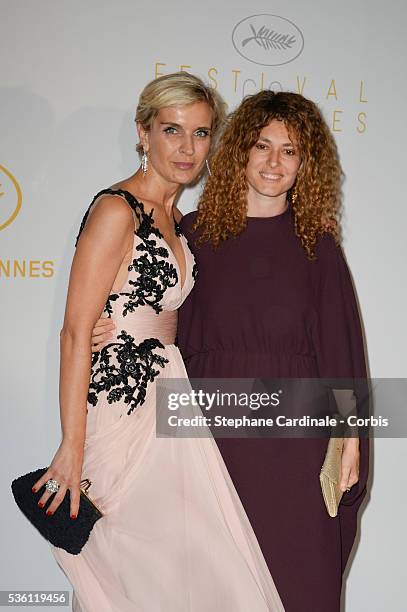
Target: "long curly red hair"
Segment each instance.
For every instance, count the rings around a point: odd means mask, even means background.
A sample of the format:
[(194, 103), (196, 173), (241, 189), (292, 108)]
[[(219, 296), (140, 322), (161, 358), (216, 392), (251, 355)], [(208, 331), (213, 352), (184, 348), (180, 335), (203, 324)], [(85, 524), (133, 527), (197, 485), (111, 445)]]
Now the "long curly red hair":
[[(247, 191), (246, 168), (251, 148), (256, 144), (261, 130), (274, 119), (283, 120), (291, 138), (297, 141), (302, 162), (294, 185), (287, 195), (293, 209), (295, 233), (299, 238), (309, 259), (315, 259), (315, 246), (318, 235), (327, 232), (339, 241), (342, 172), (334, 139), (317, 105), (299, 94), (266, 90), (245, 98), (234, 112), (229, 115), (224, 132), (210, 161), (211, 172), (198, 203), (198, 211), (193, 230), (199, 229), (197, 243), (210, 242), (215, 247), (228, 238), (239, 234), (245, 229), (247, 220)], [(292, 197), (294, 189), (297, 197)]]

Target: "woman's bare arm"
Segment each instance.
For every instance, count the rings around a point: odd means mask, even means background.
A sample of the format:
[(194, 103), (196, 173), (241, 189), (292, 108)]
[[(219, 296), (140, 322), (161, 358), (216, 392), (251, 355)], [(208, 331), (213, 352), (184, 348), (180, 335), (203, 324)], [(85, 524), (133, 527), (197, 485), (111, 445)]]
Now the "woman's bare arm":
[[(124, 258), (131, 247), (134, 228), (134, 220), (132, 211), (122, 199), (114, 196), (105, 196), (97, 202), (88, 219), (77, 246), (71, 269), (64, 322), (60, 337), (61, 356), (60, 365), (60, 411), (62, 434), (61, 444), (48, 470), (34, 485), (35, 489), (39, 488), (50, 478), (57, 480), (61, 485), (47, 511), (53, 513), (62, 501), (68, 488), (71, 492), (71, 516), (77, 516), (79, 507), (80, 483), (86, 427), (86, 412), (91, 363), (91, 332), (102, 311)], [(51, 494), (47, 490), (41, 498), (39, 503), (44, 505)]]

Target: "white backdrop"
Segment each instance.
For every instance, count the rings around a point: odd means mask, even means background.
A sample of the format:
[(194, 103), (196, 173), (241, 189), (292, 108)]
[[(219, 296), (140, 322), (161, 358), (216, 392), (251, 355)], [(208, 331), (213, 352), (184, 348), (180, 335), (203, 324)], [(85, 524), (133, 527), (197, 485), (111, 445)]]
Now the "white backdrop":
[[(404, 350), (406, 339), (405, 239), (406, 215), (402, 161), (407, 138), (405, 116), (406, 81), (405, 75), (407, 5), (402, 1), (357, 0), (340, 2), (290, 0), (222, 3), (210, 0), (205, 3), (121, 0), (53, 1), (0, 0), (1, 95), (0, 136), (0, 232), (2, 461), (1, 466), (1, 537), (2, 549), (0, 589), (68, 589), (69, 584), (57, 566), (46, 545), (17, 510), (9, 492), (11, 478), (49, 462), (59, 443), (58, 370), (59, 333), (62, 323), (68, 273), (80, 219), (95, 192), (132, 173), (138, 165), (134, 111), (141, 88), (156, 75), (185, 68), (212, 82), (233, 108), (243, 96), (262, 87), (298, 91), (318, 102), (335, 134), (346, 176), (345, 189), (344, 247), (358, 291), (368, 344), (372, 377), (406, 377)], [(344, 591), (347, 611), (405, 611), (403, 586), (405, 579), (405, 495), (399, 485), (407, 457), (405, 440), (375, 440), (370, 501), (365, 504), (359, 540)], [(258, 36), (262, 26), (293, 37), (286, 49), (263, 49), (251, 38), (250, 23)], [(184, 193), (180, 207), (184, 212), (194, 207), (197, 189)]]

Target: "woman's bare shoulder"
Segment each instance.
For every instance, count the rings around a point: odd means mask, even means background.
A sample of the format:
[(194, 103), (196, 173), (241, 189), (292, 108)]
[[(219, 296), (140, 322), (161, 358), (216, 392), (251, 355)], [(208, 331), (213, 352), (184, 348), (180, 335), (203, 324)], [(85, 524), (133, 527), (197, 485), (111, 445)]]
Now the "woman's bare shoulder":
[(130, 238), (135, 223), (133, 211), (124, 198), (119, 197), (106, 193), (108, 194), (101, 194), (95, 201), (90, 211), (83, 229), (81, 233), (81, 237), (85, 236), (93, 241), (96, 239), (101, 243), (116, 241), (119, 243), (125, 239), (126, 235)]

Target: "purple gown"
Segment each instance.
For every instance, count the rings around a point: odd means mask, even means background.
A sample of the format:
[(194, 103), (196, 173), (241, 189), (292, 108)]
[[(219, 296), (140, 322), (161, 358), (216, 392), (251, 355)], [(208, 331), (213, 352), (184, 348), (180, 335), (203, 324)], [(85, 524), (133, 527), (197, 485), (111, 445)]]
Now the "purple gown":
[[(197, 248), (191, 228), (197, 213), (188, 213), (180, 223), (197, 261), (198, 273), (195, 286), (179, 311), (178, 342), (190, 377), (270, 377), (329, 378), (366, 377), (366, 369), (360, 321), (350, 275), (341, 250), (327, 233), (319, 238), (316, 251), (317, 261), (309, 261), (294, 231), (291, 207), (283, 213), (269, 218), (249, 217), (243, 234), (224, 242), (217, 251), (207, 244)], [(356, 534), (358, 509), (366, 493), (369, 457), (369, 440), (361, 439), (360, 481), (343, 497), (337, 518), (328, 517), (320, 489), (319, 474), (327, 448), (327, 439), (272, 439), (218, 438), (216, 442), (255, 532), (273, 578), (287, 612), (339, 612), (342, 577)]]

